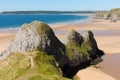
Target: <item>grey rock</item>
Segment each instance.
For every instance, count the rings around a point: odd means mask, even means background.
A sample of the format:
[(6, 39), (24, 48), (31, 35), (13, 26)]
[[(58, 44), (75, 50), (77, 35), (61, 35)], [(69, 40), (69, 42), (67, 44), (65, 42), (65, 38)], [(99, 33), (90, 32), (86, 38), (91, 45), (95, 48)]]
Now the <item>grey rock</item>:
[[(68, 64), (71, 66), (76, 66), (81, 65), (79, 64), (83, 61), (81, 57), (82, 56), (82, 52), (81, 54), (80, 50), (77, 50), (78, 47), (80, 47), (80, 45), (81, 45), (83, 41), (83, 37), (77, 32), (75, 30), (71, 30), (70, 33), (69, 31), (66, 37), (66, 42), (64, 42), (66, 46), (67, 50), (66, 51), (69, 61)], [(78, 45), (79, 46), (77, 46), (77, 45)]]
[(59, 62), (60, 64), (61, 62), (61, 65), (65, 63), (66, 62), (65, 57), (65, 46), (58, 40), (53, 31), (48, 25), (42, 22), (36, 21), (33, 22), (29, 24), (25, 24), (21, 26), (23, 27), (21, 27), (16, 35), (15, 39), (14, 40), (10, 42), (9, 46), (5, 49), (6, 50), (0, 53), (1, 57), (0, 58), (2, 58), (9, 55), (11, 53), (23, 52), (22, 53), (29, 51), (36, 50), (36, 49), (45, 51), (46, 52), (49, 54), (51, 54), (55, 56), (55, 57)]
[(78, 43), (79, 44), (81, 44), (83, 42), (83, 38), (82, 35), (81, 35), (73, 29), (73, 30), (70, 31), (66, 34), (68, 35), (65, 35), (62, 41), (64, 44), (68, 44), (70, 41), (74, 41)]
[(88, 51), (91, 57), (97, 55), (98, 49), (99, 51), (96, 40), (94, 38), (94, 34), (90, 31), (86, 31), (83, 36), (84, 40), (84, 43), (88, 45), (89, 46), (91, 47), (88, 49)]

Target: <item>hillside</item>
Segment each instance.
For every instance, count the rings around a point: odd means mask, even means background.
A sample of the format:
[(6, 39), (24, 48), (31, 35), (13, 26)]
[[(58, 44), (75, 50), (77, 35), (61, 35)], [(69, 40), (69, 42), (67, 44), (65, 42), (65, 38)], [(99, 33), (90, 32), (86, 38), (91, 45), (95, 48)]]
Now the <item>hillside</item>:
[(114, 8), (116, 9), (112, 9), (109, 11), (104, 11), (96, 12), (93, 17), (97, 19), (107, 19), (114, 22), (120, 20), (120, 8)]

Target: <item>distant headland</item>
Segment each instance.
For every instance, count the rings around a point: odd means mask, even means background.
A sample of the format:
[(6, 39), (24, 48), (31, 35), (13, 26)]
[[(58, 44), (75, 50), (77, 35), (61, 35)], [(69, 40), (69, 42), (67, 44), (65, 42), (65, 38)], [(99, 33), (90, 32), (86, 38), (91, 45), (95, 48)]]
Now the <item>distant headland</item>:
[(95, 13), (97, 11), (4, 11), (0, 13), (1, 14), (73, 14), (86, 13)]

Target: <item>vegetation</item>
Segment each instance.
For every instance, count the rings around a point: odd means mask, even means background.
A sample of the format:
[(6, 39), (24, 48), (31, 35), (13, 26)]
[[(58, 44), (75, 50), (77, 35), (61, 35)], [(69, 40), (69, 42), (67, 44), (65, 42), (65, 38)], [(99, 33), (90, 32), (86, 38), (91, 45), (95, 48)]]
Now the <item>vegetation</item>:
[(102, 19), (108, 19), (115, 22), (118, 20), (120, 20), (120, 8), (114, 8), (116, 9), (112, 9), (109, 11), (100, 11), (95, 13), (94, 16), (95, 18)]
[(42, 22), (41, 21), (40, 25), (36, 26), (38, 28), (36, 28), (39, 34), (41, 34), (51, 31), (50, 27), (48, 27), (48, 25)]
[(48, 54), (42, 51), (30, 51), (32, 52), (21, 54), (23, 53), (12, 53), (8, 58), (3, 61), (0, 62), (0, 79), (3, 80), (24, 80), (22, 79), (29, 80), (69, 80), (67, 79), (62, 77), (62, 73), (60, 69), (56, 66), (53, 64), (57, 63), (54, 58), (54, 57), (50, 55), (46, 55)]
[(109, 13), (110, 15), (114, 15), (119, 18), (120, 18), (120, 8), (114, 8), (116, 9), (112, 9)]
[(98, 11), (100, 12), (96, 12), (95, 15), (94, 13), (95, 17), (100, 18), (107, 18), (109, 14), (109, 11)]
[(67, 53), (66, 51), (68, 57), (71, 58), (75, 58), (79, 56), (81, 59), (81, 60), (85, 61), (89, 60), (89, 53), (88, 53), (86, 48), (84, 47), (82, 47), (77, 43), (73, 41), (74, 42), (68, 42), (70, 43), (66, 45), (66, 49)]
[[(25, 30), (30, 28), (34, 28), (35, 27), (36, 28), (38, 33), (41, 34), (45, 33), (50, 31), (50, 27), (46, 24), (43, 22), (35, 21), (31, 23), (33, 25), (31, 26), (28, 24), (24, 24), (23, 26), (25, 27), (22, 27), (22, 30)], [(34, 23), (35, 23), (35, 24), (34, 25)], [(36, 26), (36, 24), (37, 24), (37, 25)]]

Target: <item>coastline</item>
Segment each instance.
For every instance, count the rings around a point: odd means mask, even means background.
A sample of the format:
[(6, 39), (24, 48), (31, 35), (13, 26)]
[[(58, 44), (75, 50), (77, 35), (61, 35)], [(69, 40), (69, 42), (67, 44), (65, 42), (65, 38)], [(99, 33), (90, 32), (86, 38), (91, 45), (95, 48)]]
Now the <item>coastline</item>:
[[(89, 22), (91, 21), (91, 18), (92, 14), (58, 14), (61, 15), (73, 15), (80, 16), (84, 16), (88, 17), (84, 19), (80, 19), (68, 21), (59, 22), (53, 23), (48, 24), (50, 27), (54, 29), (54, 28), (59, 27), (66, 25), (67, 25), (71, 24), (69, 25), (73, 24), (77, 24)], [(15, 33), (19, 30), (20, 26), (23, 26), (21, 25), (19, 26), (18, 26), (14, 27), (16, 26), (12, 27), (12, 26), (9, 28), (0, 28), (0, 32), (11, 33)], [(24, 15), (23, 13), (22, 15)], [(46, 15), (48, 15), (47, 13)], [(17, 13), (17, 15), (18, 15), (18, 14)]]
[[(20, 27), (16, 27), (14, 28), (1, 28), (0, 31), (0, 39), (1, 37), (0, 44), (1, 44), (0, 47), (0, 52), (4, 50), (12, 39), (16, 36), (15, 35), (18, 31)], [(88, 18), (87, 19), (79, 20), (75, 20), (71, 21), (61, 22), (51, 24), (47, 24), (50, 25), (51, 28), (56, 32), (58, 31), (54, 30), (59, 27), (61, 27), (67, 25), (76, 24), (85, 23), (91, 20), (90, 19), (91, 13), (90, 15), (88, 14), (69, 14), (71, 15), (75, 15), (80, 16), (78, 15), (82, 16), (80, 15), (84, 16), (88, 16)], [(62, 13), (62, 15), (63, 15), (63, 14)], [(66, 13), (66, 15), (67, 15), (67, 14)], [(22, 25), (21, 24), (21, 26), (22, 26)]]
[[(109, 55), (107, 54), (114, 54), (112, 55), (119, 53), (120, 53), (119, 49), (120, 47), (120, 35), (119, 37), (120, 31), (119, 32), (120, 28), (120, 26), (119, 28), (120, 22), (113, 22), (97, 19), (99, 20), (93, 19), (89, 22), (79, 23), (74, 23), (74, 22), (69, 24), (65, 23), (67, 24), (56, 24), (50, 25), (53, 30), (54, 30), (57, 37), (61, 40), (64, 36), (69, 30), (74, 29), (81, 33), (82, 35), (82, 31), (88, 30), (92, 30), (95, 35), (94, 36), (100, 49), (102, 49), (105, 53), (105, 54)], [(18, 29), (18, 27), (15, 32), (14, 29), (8, 29), (7, 31), (1, 30), (4, 32), (0, 32), (0, 51), (2, 51), (6, 48), (10, 41), (14, 38), (16, 33)], [(90, 69), (85, 69), (81, 72), (80, 70), (77, 75), (77, 76), (81, 77), (84, 72), (85, 75), (89, 77), (91, 76), (91, 71), (94, 72), (96, 71), (96, 69), (92, 68), (88, 68)], [(97, 72), (98, 73), (94, 73), (95, 75), (93, 76), (98, 76), (96, 75), (100, 74), (104, 77), (107, 78), (103, 80), (117, 80), (115, 79), (106, 74), (106, 71), (104, 74), (101, 70), (97, 70)], [(93, 80), (91, 79), (93, 78), (89, 79), (89, 80)], [(84, 79), (83, 79), (81, 80), (86, 80)], [(90, 74), (88, 75), (85, 74)], [(119, 70), (118, 68), (117, 70)], [(107, 77), (109, 76), (109, 78)], [(10, 30), (12, 31), (9, 31)]]

